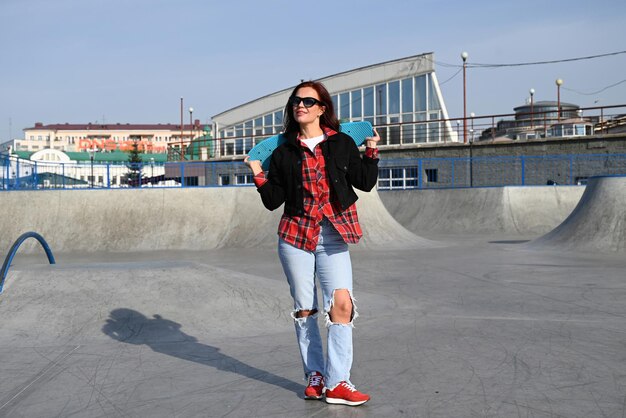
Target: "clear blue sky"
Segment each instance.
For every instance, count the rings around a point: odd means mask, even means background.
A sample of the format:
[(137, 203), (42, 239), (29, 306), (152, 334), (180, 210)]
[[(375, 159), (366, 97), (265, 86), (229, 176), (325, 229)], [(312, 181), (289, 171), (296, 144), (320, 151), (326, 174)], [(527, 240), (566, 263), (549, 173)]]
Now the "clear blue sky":
[[(469, 52), (469, 63), (519, 63), (572, 58), (626, 50), (626, 2), (619, 0), (582, 1), (576, 0), (477, 1), (385, 0), (250, 1), (170, 0), (0, 0), (0, 142), (23, 135), (22, 129), (33, 126), (35, 122), (54, 123), (118, 122), (123, 123), (176, 123), (179, 119), (180, 97), (184, 97), (185, 107), (194, 106), (196, 116), (204, 122), (218, 113), (261, 96), (295, 85), (301, 79), (315, 79), (363, 66), (427, 52), (435, 52), (437, 74), (441, 85), (450, 117), (462, 116), (462, 77), (457, 68), (445, 64), (461, 65), (460, 52)], [(525, 102), (530, 87), (536, 89), (535, 100), (556, 100), (556, 78), (564, 79), (561, 100), (587, 106), (626, 103), (626, 82), (596, 94), (589, 94), (626, 79), (626, 54), (592, 60), (536, 66), (468, 70), (468, 111), (480, 115), (512, 112), (512, 108)]]

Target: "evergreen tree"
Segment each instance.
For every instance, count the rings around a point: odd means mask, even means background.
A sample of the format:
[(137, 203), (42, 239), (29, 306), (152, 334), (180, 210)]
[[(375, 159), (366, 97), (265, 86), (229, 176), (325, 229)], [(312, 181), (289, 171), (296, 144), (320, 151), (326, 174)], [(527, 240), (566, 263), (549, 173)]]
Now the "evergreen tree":
[(141, 187), (141, 171), (143, 162), (140, 154), (138, 141), (136, 139), (133, 144), (129, 153), (128, 162), (127, 166), (129, 170), (127, 174), (128, 183), (130, 187)]

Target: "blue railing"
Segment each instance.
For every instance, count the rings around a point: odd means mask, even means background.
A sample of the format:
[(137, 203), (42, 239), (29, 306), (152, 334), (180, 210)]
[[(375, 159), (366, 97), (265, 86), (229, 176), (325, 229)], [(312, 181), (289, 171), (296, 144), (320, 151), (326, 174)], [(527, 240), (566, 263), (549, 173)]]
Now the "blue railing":
[[(415, 158), (385, 159), (384, 154), (380, 162), (379, 189), (415, 189), (483, 187), (539, 185), (554, 184), (570, 185), (583, 184), (588, 177), (602, 175), (626, 175), (626, 154), (573, 154), (569, 155), (468, 157), (448, 158)], [(253, 185), (252, 176), (248, 168), (240, 161), (205, 161), (131, 164), (78, 164), (39, 162), (4, 156), (0, 156), (0, 190), (93, 189), (141, 188), (160, 187), (204, 187)]]
[(423, 189), (516, 186), (545, 185), (579, 185), (585, 184), (588, 177), (602, 175), (626, 175), (626, 154), (577, 154), (571, 155), (524, 156), (505, 156), (462, 158), (382, 159), (379, 164), (379, 189)]
[(19, 248), (24, 241), (29, 238), (35, 238), (41, 245), (46, 253), (48, 260), (50, 264), (55, 264), (55, 259), (49, 246), (45, 240), (40, 234), (33, 232), (28, 232), (21, 235), (15, 242), (10, 249), (5, 259), (4, 263), (0, 272), (0, 295), (3, 291), (4, 283), (13, 259)]

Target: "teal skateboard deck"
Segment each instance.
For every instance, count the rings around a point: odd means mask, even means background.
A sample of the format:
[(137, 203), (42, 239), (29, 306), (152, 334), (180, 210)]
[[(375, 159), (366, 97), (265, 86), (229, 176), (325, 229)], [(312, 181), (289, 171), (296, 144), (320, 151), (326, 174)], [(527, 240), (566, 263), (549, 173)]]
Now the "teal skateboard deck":
[[(282, 133), (263, 140), (253, 147), (249, 152), (250, 160), (260, 160), (264, 171), (269, 169), (271, 154), (276, 148), (286, 141), (286, 139)], [(373, 137), (373, 132), (372, 125), (366, 121), (359, 121), (357, 122), (346, 122), (340, 124), (340, 131), (350, 136), (354, 141), (357, 146), (363, 145), (367, 137)]]

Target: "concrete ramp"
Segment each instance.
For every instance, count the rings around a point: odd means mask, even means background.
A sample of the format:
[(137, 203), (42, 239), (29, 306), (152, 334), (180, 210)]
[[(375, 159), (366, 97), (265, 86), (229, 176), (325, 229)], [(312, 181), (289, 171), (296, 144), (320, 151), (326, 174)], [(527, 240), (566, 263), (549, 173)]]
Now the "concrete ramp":
[(393, 217), (409, 230), (419, 235), (465, 235), (469, 234), (486, 235), (538, 236), (551, 230), (566, 218), (576, 205), (585, 189), (580, 186), (540, 186), (538, 187), (516, 187), (428, 190), (380, 191), (381, 200)]
[(366, 193), (357, 191), (359, 198), (357, 205), (359, 220), (363, 230), (363, 237), (358, 247), (363, 247), (375, 249), (396, 249), (419, 248), (432, 248), (444, 246), (442, 244), (418, 236), (408, 230), (390, 215), (380, 198), (379, 194), (375, 189), (370, 192)]
[[(5, 249), (24, 232), (35, 231), (44, 236), (54, 252), (112, 252), (178, 250), (204, 250), (220, 248), (272, 247), (276, 246), (276, 232), (282, 209), (270, 212), (263, 207), (259, 194), (254, 187), (227, 187), (223, 188), (150, 189), (34, 191), (4, 193), (0, 202), (0, 231)], [(359, 216), (365, 235), (362, 242), (365, 247), (404, 248), (430, 247), (436, 244), (416, 236), (397, 223), (387, 211), (375, 191), (371, 193), (361, 193), (358, 204)], [(38, 251), (34, 242), (25, 242), (22, 252)]]
[(590, 179), (584, 194), (575, 209), (567, 219), (552, 231), (527, 245), (532, 248), (547, 248), (599, 252), (617, 252), (626, 253), (626, 176), (618, 177), (596, 177)]

